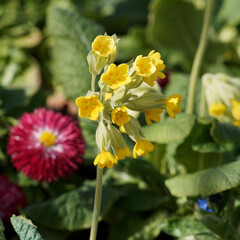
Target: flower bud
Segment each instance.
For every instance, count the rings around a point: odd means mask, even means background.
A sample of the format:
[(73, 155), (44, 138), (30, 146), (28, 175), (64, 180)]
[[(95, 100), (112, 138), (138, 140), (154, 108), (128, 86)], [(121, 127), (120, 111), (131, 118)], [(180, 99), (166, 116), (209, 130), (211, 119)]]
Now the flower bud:
[(136, 140), (141, 138), (144, 137), (143, 131), (140, 124), (139, 123), (136, 119), (131, 116), (130, 117), (130, 121), (127, 123), (123, 125), (126, 132), (132, 140), (136, 141)]
[(100, 122), (97, 128), (96, 133), (96, 141), (97, 145), (100, 150), (104, 149), (108, 151), (110, 149), (111, 145), (111, 135), (108, 128), (107, 128), (103, 122)]

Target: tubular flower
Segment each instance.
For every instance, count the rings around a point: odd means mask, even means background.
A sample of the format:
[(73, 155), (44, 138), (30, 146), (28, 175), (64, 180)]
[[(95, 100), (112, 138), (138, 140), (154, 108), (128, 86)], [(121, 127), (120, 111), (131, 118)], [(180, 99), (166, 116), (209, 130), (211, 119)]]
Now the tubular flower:
[(107, 57), (112, 54), (116, 52), (117, 50), (117, 48), (115, 40), (110, 36), (106, 36), (100, 35), (96, 37), (92, 43), (92, 50), (93, 52), (101, 57)]
[(160, 78), (160, 79), (164, 79), (166, 77), (164, 73), (160, 72), (161, 71), (165, 69), (165, 65), (163, 61), (162, 59), (161, 61), (161, 56), (159, 52), (155, 52), (153, 49), (148, 55), (148, 56), (152, 61), (154, 65), (156, 68), (155, 72), (153, 74), (149, 76), (144, 78), (144, 81), (152, 87), (153, 87), (156, 80)]
[(151, 109), (153, 110), (149, 110), (145, 111), (145, 117), (147, 124), (148, 125), (152, 125), (152, 121), (150, 120), (156, 121), (154, 122), (159, 122), (161, 118), (160, 118), (159, 114), (163, 112), (163, 109)]
[(76, 104), (79, 109), (79, 116), (85, 118), (87, 117), (92, 120), (95, 121), (98, 119), (99, 113), (103, 111), (104, 110), (104, 106), (98, 99), (96, 95), (91, 95), (84, 97), (80, 97), (76, 99)]
[(226, 111), (226, 106), (224, 104), (220, 103), (214, 103), (210, 106), (209, 111), (209, 115), (212, 116), (219, 116), (223, 115)]
[(105, 167), (110, 168), (114, 167), (113, 166), (113, 164), (117, 164), (118, 161), (117, 160), (111, 153), (107, 151), (103, 148), (103, 149), (97, 156), (94, 161), (94, 165), (96, 166), (97, 164), (100, 169), (101, 169)]
[(116, 154), (116, 159), (118, 160), (122, 160), (126, 158), (124, 157), (128, 157), (132, 154), (131, 153), (128, 147), (123, 148), (125, 149), (119, 148), (118, 147)]
[(55, 113), (51, 110), (47, 110), (43, 108), (39, 108), (32, 113), (25, 113), (20, 119), (18, 124), (11, 129), (10, 136), (8, 142), (7, 151), (10, 156), (11, 154), (11, 161), (17, 170), (19, 170), (29, 177), (41, 181), (55, 181), (72, 173), (76, 170), (83, 161), (84, 147), (84, 141), (77, 121), (73, 121), (70, 117), (62, 115), (59, 113)]
[(141, 55), (137, 57), (133, 64), (133, 67), (137, 74), (142, 77), (148, 77), (152, 75), (156, 70), (156, 66), (153, 63), (152, 59), (149, 57), (142, 57), (142, 55)]
[(146, 140), (144, 140), (138, 139), (133, 149), (133, 158), (137, 158), (137, 156), (143, 156), (150, 152), (154, 150), (155, 147), (154, 146), (152, 143)]
[(167, 99), (166, 104), (166, 109), (168, 113), (171, 118), (176, 118), (175, 114), (180, 113), (181, 111), (181, 107), (177, 104), (181, 103), (182, 99), (182, 96), (179, 94), (174, 94), (176, 95), (172, 95)]
[(128, 114), (127, 109), (123, 104), (121, 107), (118, 107), (114, 109), (111, 113), (111, 118), (113, 123), (118, 124), (116, 125), (121, 126), (126, 123), (130, 121), (130, 118)]
[(108, 85), (110, 88), (115, 90), (121, 87), (130, 83), (131, 82), (131, 78), (130, 75), (128, 75), (129, 68), (127, 64), (121, 64), (118, 66), (117, 66), (114, 64), (110, 64), (107, 70), (107, 72), (102, 74), (100, 80)]
[(21, 189), (18, 185), (15, 184), (10, 182), (8, 178), (4, 175), (0, 173), (0, 197), (1, 195), (0, 202), (0, 220), (1, 220), (5, 223), (9, 222), (10, 217), (14, 214), (18, 214), (18, 210), (20, 206), (24, 208), (27, 204), (27, 201)]

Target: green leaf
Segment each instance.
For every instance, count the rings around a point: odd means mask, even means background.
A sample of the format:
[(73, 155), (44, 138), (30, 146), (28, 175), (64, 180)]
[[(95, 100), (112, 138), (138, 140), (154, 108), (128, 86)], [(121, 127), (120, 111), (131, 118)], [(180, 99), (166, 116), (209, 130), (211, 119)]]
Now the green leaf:
[(236, 187), (240, 184), (240, 161), (237, 161), (230, 163), (214, 168), (203, 170), (195, 173), (189, 174), (185, 174), (174, 177), (165, 181), (165, 183), (172, 195), (179, 197), (188, 196), (199, 196), (197, 195), (207, 196), (227, 190)]
[(194, 235), (194, 238), (197, 240), (220, 240), (220, 238), (216, 235), (212, 233), (201, 233)]
[(240, 239), (240, 235), (239, 235), (234, 227), (228, 221), (227, 223), (222, 221), (219, 217), (212, 215), (205, 215), (202, 220), (202, 223), (209, 229), (221, 237), (221, 239), (228, 240), (238, 240)]
[(149, 37), (152, 43), (160, 48), (166, 47), (182, 51), (187, 54), (188, 57), (192, 59), (195, 53), (199, 39), (203, 16), (203, 12), (196, 9), (193, 4), (183, 0), (158, 0), (153, 2), (150, 13), (150, 23), (148, 27)]
[(5, 240), (4, 231), (4, 227), (0, 219), (0, 240)]
[(149, 187), (154, 188), (161, 192), (165, 192), (164, 185), (164, 181), (165, 179), (153, 165), (149, 162), (145, 160), (141, 159), (129, 159), (126, 161), (119, 161), (117, 166), (119, 170), (123, 172), (127, 172), (128, 174), (140, 179), (146, 183), (147, 183)]
[(237, 146), (239, 145), (240, 139), (240, 132), (239, 128), (229, 123), (221, 123), (214, 119), (213, 124), (213, 126), (211, 130), (211, 134), (214, 140), (218, 143), (226, 146), (226, 147), (230, 144), (234, 144)]
[(135, 185), (125, 185), (123, 188), (123, 194), (116, 203), (116, 206), (129, 212), (137, 212), (150, 210), (155, 209), (160, 206), (162, 202), (166, 201), (166, 199), (159, 195), (156, 191), (148, 189), (140, 189)]
[(161, 225), (161, 229), (167, 233), (171, 235), (179, 238), (180, 237), (191, 236), (198, 233), (205, 232), (206, 232), (207, 229), (201, 223), (196, 221), (193, 217), (189, 216), (185, 216), (187, 217), (178, 217), (169, 219), (163, 223)]
[[(38, 224), (46, 227), (60, 230), (64, 230), (73, 231), (91, 227), (91, 222), (94, 198), (95, 186), (83, 186), (78, 189), (61, 195), (55, 199), (44, 202), (38, 204), (32, 205), (25, 209), (25, 213)], [(105, 214), (111, 206), (117, 199), (119, 197), (119, 193), (115, 190), (109, 187), (103, 187), (102, 202), (101, 212), (101, 216)]]
[(32, 220), (27, 219), (22, 216), (17, 216), (13, 215), (11, 218), (11, 222), (13, 226), (14, 229), (19, 236), (21, 240), (43, 240), (43, 239), (39, 233), (38, 234), (37, 227), (30, 221)]
[(225, 23), (226, 24), (233, 25), (237, 26), (240, 22), (240, 19), (239, 10), (237, 6), (239, 6), (240, 2), (239, 0), (224, 0), (218, 15), (218, 20)]
[(159, 226), (160, 224), (166, 216), (165, 216), (164, 212), (157, 212), (148, 218), (144, 220), (138, 216), (136, 215), (132, 215), (130, 214), (122, 218), (122, 220), (116, 224), (110, 234), (109, 239), (110, 240), (151, 240), (156, 239), (156, 238), (159, 234), (161, 230)]
[(87, 55), (91, 48), (91, 43), (96, 36), (103, 33), (103, 28), (89, 20), (81, 16), (79, 12), (72, 8), (66, 9), (52, 5), (49, 10), (47, 18), (47, 29), (49, 34), (53, 41), (53, 71), (55, 79), (62, 85), (67, 98), (73, 99), (86, 94), (90, 88), (91, 82), (91, 76), (88, 70)]
[(173, 142), (184, 139), (185, 138), (189, 135), (195, 122), (195, 116), (182, 113), (177, 115), (176, 119), (168, 118), (167, 119), (163, 121), (149, 126), (145, 126), (143, 129), (145, 136), (147, 140), (161, 144)]

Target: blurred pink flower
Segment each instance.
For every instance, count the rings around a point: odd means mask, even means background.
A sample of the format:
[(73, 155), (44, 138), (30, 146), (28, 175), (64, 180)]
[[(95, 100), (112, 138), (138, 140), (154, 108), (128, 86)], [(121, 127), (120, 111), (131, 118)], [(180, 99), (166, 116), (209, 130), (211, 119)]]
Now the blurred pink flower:
[(39, 108), (32, 113), (24, 113), (20, 119), (19, 123), (14, 127), (11, 130), (7, 148), (8, 154), (12, 157), (11, 161), (15, 167), (29, 177), (39, 181), (55, 181), (69, 175), (75, 171), (83, 161), (84, 148), (84, 141), (77, 121), (74, 121), (68, 116), (57, 113), (51, 110), (47, 110), (43, 108)]
[(21, 189), (18, 185), (11, 183), (8, 178), (5, 175), (1, 174), (0, 175), (0, 218), (4, 223), (8, 222), (13, 213), (14, 214), (18, 214), (18, 209), (20, 206), (23, 207), (27, 205), (27, 201)]

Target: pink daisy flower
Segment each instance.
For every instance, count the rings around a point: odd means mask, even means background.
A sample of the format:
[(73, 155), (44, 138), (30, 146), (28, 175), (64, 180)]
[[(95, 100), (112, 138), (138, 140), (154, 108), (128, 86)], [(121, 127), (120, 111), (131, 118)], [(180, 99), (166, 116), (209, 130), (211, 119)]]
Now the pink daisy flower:
[(20, 119), (19, 123), (11, 129), (7, 148), (8, 154), (12, 156), (11, 160), (16, 169), (19, 170), (29, 177), (39, 181), (55, 181), (72, 173), (76, 170), (83, 161), (84, 147), (84, 141), (77, 121), (73, 121), (70, 117), (55, 112), (51, 110), (47, 110), (43, 108), (39, 108), (32, 113), (24, 113)]
[(4, 175), (0, 174), (0, 201), (0, 218), (4, 223), (9, 222), (10, 217), (14, 214), (18, 214), (18, 209), (20, 206), (23, 207), (27, 205), (27, 201), (21, 189), (18, 185), (11, 183), (8, 178)]

